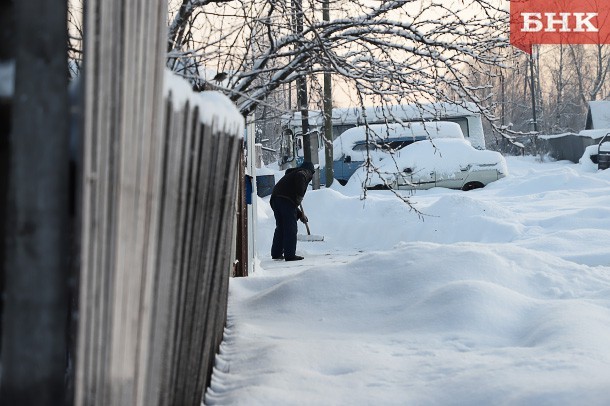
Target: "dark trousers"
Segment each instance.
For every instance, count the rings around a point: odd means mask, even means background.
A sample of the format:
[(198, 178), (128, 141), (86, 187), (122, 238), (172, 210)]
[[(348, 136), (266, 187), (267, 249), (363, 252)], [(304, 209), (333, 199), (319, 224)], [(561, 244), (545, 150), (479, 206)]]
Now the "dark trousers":
[(271, 208), (273, 209), (276, 225), (271, 250), (271, 254), (273, 258), (281, 257), (283, 253), (285, 258), (291, 258), (295, 256), (297, 241), (297, 207), (290, 200), (283, 198), (272, 197), (270, 201)]

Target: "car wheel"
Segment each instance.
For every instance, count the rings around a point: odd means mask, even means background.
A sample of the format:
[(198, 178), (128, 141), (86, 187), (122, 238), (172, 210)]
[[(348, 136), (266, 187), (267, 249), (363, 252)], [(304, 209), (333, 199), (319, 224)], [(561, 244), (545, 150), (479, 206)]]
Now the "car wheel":
[(469, 182), (465, 184), (462, 188), (463, 191), (467, 191), (475, 189), (483, 188), (485, 185), (480, 182), (475, 182), (477, 181), (473, 182)]

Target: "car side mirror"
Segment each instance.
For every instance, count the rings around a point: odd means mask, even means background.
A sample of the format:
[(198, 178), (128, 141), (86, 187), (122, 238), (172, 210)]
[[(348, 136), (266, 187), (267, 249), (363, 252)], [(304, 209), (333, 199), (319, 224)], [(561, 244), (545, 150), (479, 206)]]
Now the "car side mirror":
[(349, 156), (345, 156), (344, 159), (344, 161), (342, 162), (347, 163), (351, 163), (352, 159), (351, 161), (351, 156), (347, 155)]

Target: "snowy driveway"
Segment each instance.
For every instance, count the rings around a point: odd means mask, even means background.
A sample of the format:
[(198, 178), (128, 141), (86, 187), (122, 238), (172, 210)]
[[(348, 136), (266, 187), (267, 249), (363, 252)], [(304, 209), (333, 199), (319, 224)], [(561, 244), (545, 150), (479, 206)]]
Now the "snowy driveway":
[(302, 262), (288, 263), (268, 259), (273, 225), (268, 199), (260, 200), (258, 238), (260, 264), (254, 276), (231, 280), (228, 324), (211, 386), (206, 395), (205, 404), (268, 405), (610, 405), (610, 171), (598, 172), (593, 168), (564, 162), (539, 163), (532, 157), (508, 159), (510, 175), (481, 190), (467, 192), (439, 189), (418, 192), (410, 198), (425, 215), (423, 221), (387, 191), (370, 192), (366, 201), (359, 200), (360, 191), (334, 186), (330, 190), (310, 191), (303, 200), (313, 234), (324, 234), (325, 242), (300, 242), (297, 250), (307, 258)]

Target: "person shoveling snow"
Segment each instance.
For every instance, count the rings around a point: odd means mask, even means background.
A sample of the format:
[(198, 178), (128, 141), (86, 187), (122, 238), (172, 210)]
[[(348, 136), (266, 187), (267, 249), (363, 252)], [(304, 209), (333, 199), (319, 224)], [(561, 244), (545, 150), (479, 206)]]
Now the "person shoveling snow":
[(284, 259), (287, 261), (301, 260), (305, 258), (296, 255), (297, 235), (297, 219), (307, 225), (308, 220), (300, 206), (316, 168), (313, 163), (306, 161), (300, 167), (287, 169), (285, 174), (278, 182), (275, 186), (271, 195), (270, 204), (274, 214), (276, 225), (271, 250), (271, 255), (273, 259)]
[(302, 204), (300, 206), (300, 210), (302, 214), (302, 221), (306, 227), (307, 233), (307, 235), (298, 234), (296, 238), (300, 241), (324, 241), (324, 237), (319, 235), (311, 234), (310, 228), (308, 223), (308, 219), (306, 215), (305, 214)]

